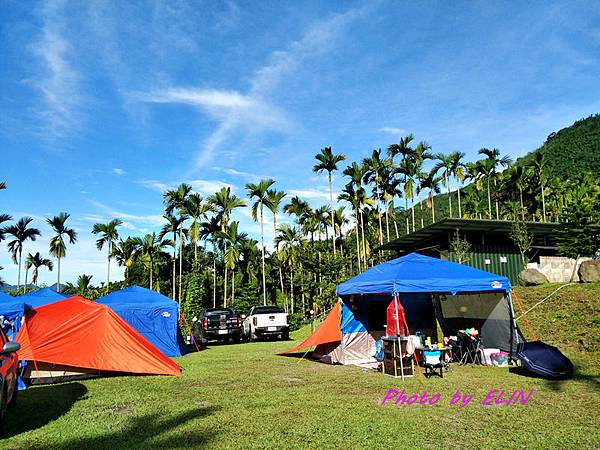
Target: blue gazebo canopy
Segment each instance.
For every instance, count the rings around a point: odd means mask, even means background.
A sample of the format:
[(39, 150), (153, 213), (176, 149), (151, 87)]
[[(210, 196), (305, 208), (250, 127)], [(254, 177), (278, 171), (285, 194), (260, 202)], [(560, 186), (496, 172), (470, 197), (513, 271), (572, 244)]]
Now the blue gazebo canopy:
[(417, 253), (411, 253), (396, 259), (375, 266), (337, 286), (336, 292), (339, 296), (367, 294), (387, 294), (394, 295), (404, 293), (459, 293), (495, 291), (504, 292), (509, 292), (512, 287), (507, 277), (495, 274), (460, 264), (435, 258), (424, 256)]

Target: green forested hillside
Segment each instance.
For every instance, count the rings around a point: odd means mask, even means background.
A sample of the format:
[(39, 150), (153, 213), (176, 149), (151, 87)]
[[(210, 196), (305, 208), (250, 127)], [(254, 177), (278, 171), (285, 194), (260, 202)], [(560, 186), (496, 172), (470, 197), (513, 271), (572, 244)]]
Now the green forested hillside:
[(531, 165), (537, 152), (543, 152), (546, 163), (548, 176), (562, 178), (587, 172), (600, 174), (600, 114), (576, 121), (573, 125), (550, 134), (544, 144), (539, 148), (516, 161), (516, 165)]

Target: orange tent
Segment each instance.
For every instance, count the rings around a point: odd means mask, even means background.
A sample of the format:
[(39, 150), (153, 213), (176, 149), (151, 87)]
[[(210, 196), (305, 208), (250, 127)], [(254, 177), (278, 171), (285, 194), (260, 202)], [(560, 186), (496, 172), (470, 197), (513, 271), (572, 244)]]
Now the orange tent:
[(328, 343), (341, 342), (342, 338), (342, 335), (340, 327), (340, 312), (341, 314), (340, 302), (337, 302), (321, 325), (306, 340), (289, 350), (279, 353), (284, 354), (294, 352), (301, 349)]
[(37, 372), (38, 363), (51, 368), (59, 367), (66, 373), (120, 372), (142, 374), (181, 375), (181, 367), (166, 356), (108, 307), (79, 297), (73, 297), (61, 301), (36, 308), (26, 313), (24, 323), (15, 340), (21, 344), (18, 354), (20, 360), (31, 361)]

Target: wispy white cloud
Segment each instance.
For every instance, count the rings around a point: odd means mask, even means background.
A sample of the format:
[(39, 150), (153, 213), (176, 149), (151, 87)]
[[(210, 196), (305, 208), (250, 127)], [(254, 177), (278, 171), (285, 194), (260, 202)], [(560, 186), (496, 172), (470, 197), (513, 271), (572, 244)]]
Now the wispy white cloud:
[(203, 142), (196, 158), (194, 169), (198, 169), (205, 165), (212, 159), (214, 152), (222, 146), (237, 132), (248, 134), (258, 134), (269, 131), (284, 133), (291, 131), (296, 126), (285, 111), (268, 100), (273, 91), (282, 81), (310, 58), (331, 50), (348, 25), (363, 13), (363, 9), (354, 9), (342, 14), (338, 14), (327, 20), (321, 21), (307, 29), (300, 39), (294, 41), (284, 49), (275, 50), (270, 55), (266, 64), (256, 71), (250, 82), (250, 87), (247, 93), (232, 90), (173, 87), (144, 93), (138, 93), (131, 96), (140, 101), (154, 103), (174, 103), (191, 105), (199, 109), (217, 122), (216, 128)]
[(150, 215), (138, 215), (116, 210), (100, 202), (93, 200), (89, 200), (90, 203), (110, 218), (115, 218), (135, 223), (157, 227), (164, 224), (164, 218), (160, 214)]
[(394, 127), (382, 127), (378, 130), (383, 133), (390, 134), (396, 136), (400, 136), (405, 133), (406, 133), (406, 130), (400, 128)]
[[(329, 200), (329, 191), (325, 189), (292, 189), (288, 191), (290, 196), (297, 196), (301, 198), (312, 199), (312, 200), (321, 199)], [(333, 191), (333, 195), (334, 201), (337, 197), (338, 193), (334, 192)]]
[(246, 181), (253, 182), (258, 182), (263, 179), (273, 179), (274, 177), (266, 175), (261, 175), (253, 173), (242, 171), (235, 169), (231, 168), (227, 168), (213, 167), (213, 170), (221, 171), (229, 175), (233, 176), (238, 177)]
[(72, 63), (73, 55), (73, 48), (70, 41), (66, 37), (64, 31), (64, 23), (61, 10), (64, 2), (49, 0), (41, 10), (43, 23), (41, 37), (34, 42), (31, 46), (33, 52), (38, 58), (42, 69), (39, 75), (28, 81), (41, 93), (42, 103), (36, 110), (40, 117), (41, 128), (45, 136), (58, 137), (74, 132), (80, 121), (81, 117), (80, 109), (83, 98), (80, 88), (80, 82), (81, 76)]
[[(192, 186), (193, 190), (204, 195), (212, 195), (223, 187), (230, 187), (232, 191), (235, 191), (236, 187), (235, 185), (219, 180), (192, 179), (184, 181)], [(141, 180), (136, 182), (142, 186), (160, 193), (163, 193), (168, 190), (175, 189), (180, 182), (164, 182), (156, 180)]]
[(120, 168), (113, 168), (112, 171), (115, 174), (121, 176), (127, 173), (126, 172), (126, 171)]

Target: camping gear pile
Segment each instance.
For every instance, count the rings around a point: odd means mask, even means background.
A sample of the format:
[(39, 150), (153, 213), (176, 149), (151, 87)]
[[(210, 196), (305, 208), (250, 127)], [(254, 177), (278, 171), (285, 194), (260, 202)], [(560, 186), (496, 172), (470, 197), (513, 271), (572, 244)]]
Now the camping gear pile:
[[(469, 330), (468, 337), (479, 341), (483, 347), (496, 349), (514, 354), (518, 343), (523, 341), (514, 321), (510, 294), (511, 285), (508, 278), (456, 263), (412, 253), (375, 266), (336, 287), (339, 300), (320, 327), (305, 341), (284, 353), (315, 347), (311, 355), (324, 362), (346, 364), (370, 364), (376, 362), (377, 343), (383, 336), (412, 335), (428, 336), (431, 342), (438, 342), (436, 320), (445, 336), (458, 336), (460, 330)], [(476, 360), (476, 352), (470, 360)]]

